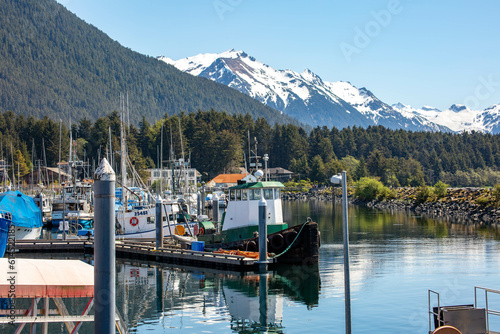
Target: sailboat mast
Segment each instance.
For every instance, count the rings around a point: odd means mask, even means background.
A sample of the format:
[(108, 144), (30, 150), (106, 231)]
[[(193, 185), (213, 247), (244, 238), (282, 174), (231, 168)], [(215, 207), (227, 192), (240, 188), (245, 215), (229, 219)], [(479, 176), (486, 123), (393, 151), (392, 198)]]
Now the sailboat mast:
[(160, 194), (163, 196), (163, 155), (163, 131), (164, 123), (162, 120), (161, 131), (160, 152), (160, 162), (159, 166), (160, 170)]
[(182, 159), (182, 164), (180, 167), (180, 172), (179, 179), (180, 181), (183, 176), (184, 180), (184, 186), (181, 193), (186, 193), (187, 181), (187, 175), (183, 175), (185, 174), (185, 168), (184, 170), (185, 164), (185, 158), (184, 154), (182, 134), (181, 124), (181, 120), (179, 117), (179, 128), (181, 145)]
[(121, 161), (122, 183), (122, 190), (127, 185), (126, 164), (126, 155), (125, 134), (124, 127), (125, 115), (124, 100), (123, 95), (121, 95), (121, 99), (122, 109), (120, 126), (121, 142)]

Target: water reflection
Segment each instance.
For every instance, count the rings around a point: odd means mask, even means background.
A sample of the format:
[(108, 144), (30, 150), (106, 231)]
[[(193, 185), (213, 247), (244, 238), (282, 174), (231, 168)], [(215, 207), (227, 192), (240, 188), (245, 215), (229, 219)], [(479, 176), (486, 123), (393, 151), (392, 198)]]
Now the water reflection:
[(204, 332), (215, 332), (228, 327), (235, 333), (284, 333), (283, 318), (283, 309), (288, 300), (309, 310), (318, 305), (320, 286), (318, 266), (282, 267), (264, 274), (231, 272), (203, 268), (203, 272), (193, 267), (163, 264), (159, 265), (149, 265), (145, 263), (133, 263), (123, 262), (117, 264), (117, 305), (125, 323), (131, 332), (164, 328), (197, 332), (203, 327)]
[[(456, 223), (414, 215), (405, 211), (388, 211), (376, 210), (361, 206), (348, 205), (348, 214), (350, 243), (363, 242), (378, 242), (382, 239), (419, 238), (445, 238), (455, 236), (475, 236), (483, 238), (493, 238), (500, 241), (500, 230), (496, 227), (476, 226), (472, 224)], [(322, 244), (342, 243), (342, 209), (340, 203), (333, 204), (332, 202), (316, 200), (306, 201), (283, 201), (284, 220), (290, 224), (295, 225), (305, 221), (308, 216), (318, 223), (321, 234), (321, 240)]]

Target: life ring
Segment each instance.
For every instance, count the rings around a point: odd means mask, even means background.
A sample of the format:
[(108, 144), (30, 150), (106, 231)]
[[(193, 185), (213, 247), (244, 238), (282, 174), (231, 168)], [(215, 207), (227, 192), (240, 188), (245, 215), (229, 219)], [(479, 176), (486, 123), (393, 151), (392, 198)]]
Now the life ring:
[(135, 226), (138, 225), (139, 221), (137, 217), (132, 217), (130, 220), (130, 224), (131, 226)]
[(270, 237), (269, 244), (271, 250), (275, 252), (279, 252), (282, 251), (285, 245), (285, 241), (283, 235), (279, 233), (280, 234), (275, 234)]
[(205, 233), (205, 231), (203, 227), (201, 227), (198, 232), (198, 235), (204, 235)]

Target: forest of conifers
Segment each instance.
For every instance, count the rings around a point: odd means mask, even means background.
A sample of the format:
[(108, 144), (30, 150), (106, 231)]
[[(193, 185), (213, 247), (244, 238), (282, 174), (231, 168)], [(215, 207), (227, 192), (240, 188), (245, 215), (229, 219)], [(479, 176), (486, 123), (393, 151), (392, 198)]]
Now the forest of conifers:
[[(232, 115), (212, 110), (165, 117), (151, 125), (144, 116), (141, 122), (127, 126), (127, 145), (130, 158), (138, 171), (158, 166), (163, 123), (163, 159), (167, 161), (172, 146), (176, 158), (181, 157), (182, 152), (191, 159), (191, 165), (201, 173), (205, 182), (220, 173), (229, 172), (236, 167), (245, 166), (244, 157), (248, 155), (248, 132), (253, 146), (255, 137), (258, 142), (258, 155), (270, 154), (269, 167), (282, 167), (295, 173), (297, 179), (307, 179), (320, 184), (326, 184), (331, 176), (343, 170), (347, 171), (350, 179), (355, 180), (367, 176), (379, 178), (386, 186), (411, 186), (432, 185), (441, 180), (451, 186), (491, 186), (500, 183), (500, 136), (475, 132), (455, 134), (392, 130), (379, 126), (365, 128), (351, 127), (340, 130), (335, 128), (318, 127), (309, 132), (295, 125), (271, 125), (263, 118), (253, 119), (248, 115)], [(38, 119), (16, 115), (12, 112), (0, 113), (0, 136), (2, 157), (11, 166), (14, 159), (15, 174), (27, 174), (33, 167), (33, 161), (46, 158), (47, 166), (56, 166), (59, 159), (60, 141), (62, 161), (68, 161), (70, 136), (68, 125), (48, 118)], [(75, 141), (78, 158), (87, 161), (92, 166), (109, 151), (110, 132), (114, 155), (120, 155), (120, 114), (116, 111), (93, 122), (83, 118), (71, 125), (72, 137)]]

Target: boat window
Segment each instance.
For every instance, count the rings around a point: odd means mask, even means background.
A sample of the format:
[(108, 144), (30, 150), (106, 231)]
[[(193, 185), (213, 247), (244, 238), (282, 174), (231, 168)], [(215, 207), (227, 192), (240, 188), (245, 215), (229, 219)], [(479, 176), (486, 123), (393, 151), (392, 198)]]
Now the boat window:
[(250, 200), (260, 200), (261, 198), (261, 193), (260, 189), (250, 189)]
[(273, 189), (263, 189), (264, 194), (264, 198), (267, 200), (273, 199)]
[(147, 224), (154, 224), (155, 222), (155, 217), (150, 216), (148, 217), (147, 218)]
[(238, 189), (236, 191), (236, 199), (237, 201), (241, 201), (241, 191), (242, 190)]
[(248, 197), (247, 198), (248, 194), (248, 190), (247, 189), (243, 189), (242, 192), (242, 200), (245, 201), (246, 201)]
[(236, 199), (236, 191), (234, 190), (230, 190), (230, 199), (231, 201), (235, 201)]
[(280, 198), (280, 194), (281, 192), (279, 188), (276, 188), (275, 191), (275, 199), (279, 199)]

